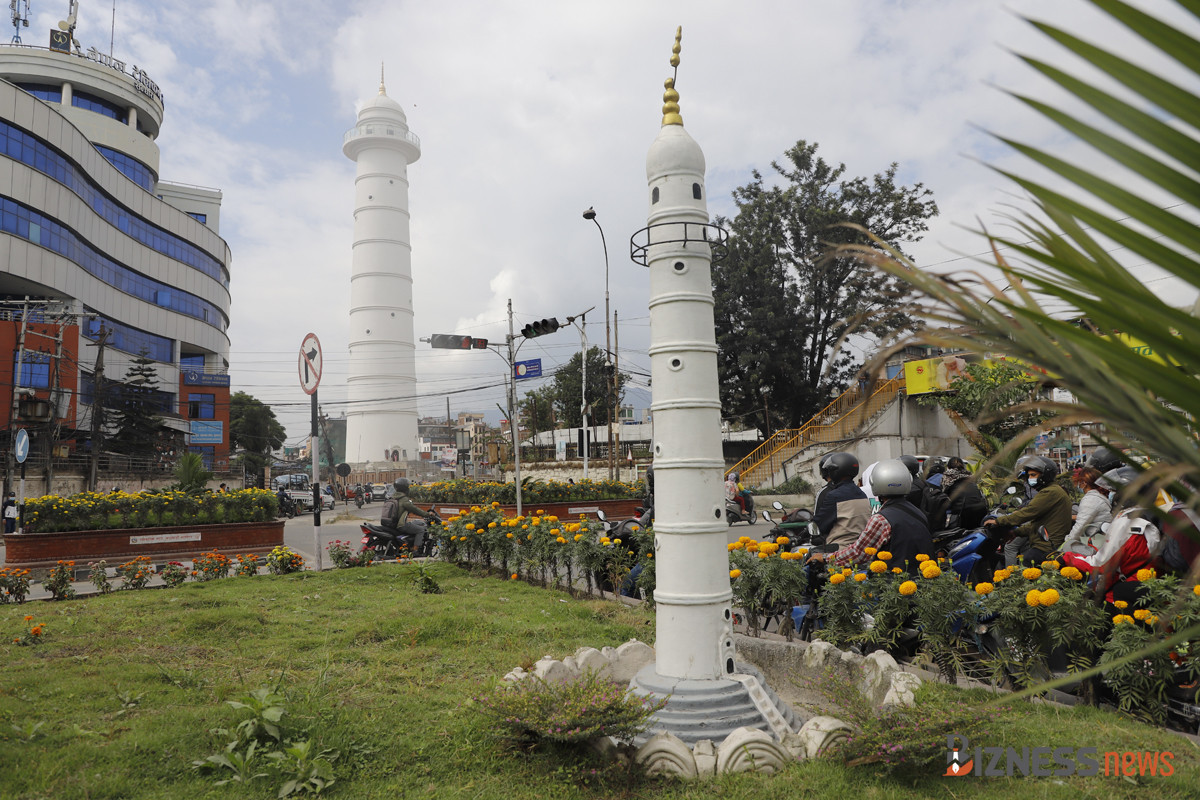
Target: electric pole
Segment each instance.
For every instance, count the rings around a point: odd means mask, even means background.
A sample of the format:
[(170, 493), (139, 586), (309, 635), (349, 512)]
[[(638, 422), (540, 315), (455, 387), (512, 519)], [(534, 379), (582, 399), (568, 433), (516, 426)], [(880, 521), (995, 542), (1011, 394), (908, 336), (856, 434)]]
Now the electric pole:
[(97, 347), (97, 356), (94, 369), (94, 386), (92, 402), (91, 451), (88, 485), (89, 491), (96, 491), (98, 479), (98, 465), (103, 435), (102, 423), (103, 419), (104, 373), (104, 349), (107, 344), (110, 331), (101, 323), (97, 340), (87, 345)]

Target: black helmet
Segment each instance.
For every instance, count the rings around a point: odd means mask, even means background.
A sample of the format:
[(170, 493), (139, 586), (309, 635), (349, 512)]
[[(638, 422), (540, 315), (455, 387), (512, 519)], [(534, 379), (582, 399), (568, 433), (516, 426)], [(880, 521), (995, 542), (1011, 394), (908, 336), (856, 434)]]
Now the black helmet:
[(645, 479), (648, 487), (652, 492), (654, 484), (654, 469), (652, 464), (647, 466), (645, 473)]
[(1053, 483), (1059, 472), (1057, 464), (1052, 460), (1043, 456), (1034, 455), (1024, 458), (1023, 463), (1019, 462), (1023, 475), (1031, 469), (1040, 473), (1036, 488), (1041, 489)]
[(821, 460), (819, 465), (821, 476), (826, 480), (834, 480), (851, 479), (857, 476), (859, 472), (859, 461), (852, 453), (844, 452), (836, 452), (827, 455)]
[(912, 476), (917, 476), (920, 468), (920, 463), (916, 456), (910, 455), (901, 455), (897, 460), (904, 464)]
[(927, 477), (945, 472), (947, 468), (947, 460), (940, 457), (934, 457), (927, 460), (925, 466), (925, 476)]
[(408, 494), (410, 486), (410, 481), (406, 478), (398, 478), (392, 483), (397, 494)]
[(1093, 468), (1104, 474), (1116, 469), (1123, 464), (1122, 459), (1113, 451), (1105, 447), (1098, 447), (1087, 457), (1084, 463), (1085, 467)]

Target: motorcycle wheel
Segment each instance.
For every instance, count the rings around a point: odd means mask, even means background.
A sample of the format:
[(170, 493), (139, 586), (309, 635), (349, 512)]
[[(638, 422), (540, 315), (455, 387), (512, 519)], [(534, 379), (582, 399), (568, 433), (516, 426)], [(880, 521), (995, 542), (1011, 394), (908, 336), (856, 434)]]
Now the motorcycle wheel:
[(756, 515), (752, 512), (747, 512), (748, 519), (747, 520), (749, 524), (753, 525), (756, 523), (757, 519)]
[(726, 513), (727, 522), (730, 527), (737, 520), (737, 518), (734, 512), (727, 510)]

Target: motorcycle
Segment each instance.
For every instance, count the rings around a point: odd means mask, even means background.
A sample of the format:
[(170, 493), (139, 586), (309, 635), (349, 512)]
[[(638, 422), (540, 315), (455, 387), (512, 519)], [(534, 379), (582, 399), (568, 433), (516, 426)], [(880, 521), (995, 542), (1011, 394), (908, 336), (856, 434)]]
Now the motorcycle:
[[(436, 537), (423, 518), (411, 518), (402, 529), (396, 530), (373, 523), (362, 523), (360, 527), (362, 534), (361, 542), (363, 546), (373, 548), (378, 558), (385, 560), (398, 558), (405, 554), (411, 557), (429, 557), (436, 554), (437, 546)], [(434, 514), (433, 526), (442, 524), (441, 518)], [(420, 535), (415, 531), (409, 530), (410, 525), (421, 529)], [(421, 545), (417, 549), (416, 542), (421, 539)]]
[(771, 533), (776, 537), (785, 535), (789, 538), (793, 551), (800, 547), (808, 548), (825, 543), (825, 539), (815, 524), (813, 512), (809, 509), (803, 508), (798, 508), (788, 513), (780, 501), (774, 501), (771, 506), (783, 515), (777, 524), (768, 511), (762, 512), (763, 518), (775, 525)]
[(745, 521), (752, 525), (758, 520), (754, 510), (753, 494), (743, 493), (742, 496), (745, 503), (744, 511), (735, 500), (726, 500), (726, 520), (729, 525), (739, 522)]
[[(633, 545), (637, 548), (653, 546), (653, 542), (646, 539), (639, 540), (651, 526), (652, 509), (636, 507), (637, 517), (617, 522), (610, 520), (602, 509), (595, 512), (603, 527), (603, 536)], [(642, 564), (635, 564), (621, 582), (620, 593), (628, 597), (640, 597), (640, 591), (637, 586), (637, 581), (643, 569)], [(613, 592), (613, 583), (608, 568), (594, 572), (593, 579), (600, 591)]]
[[(962, 581), (973, 583), (989, 581), (996, 570), (1002, 568), (1005, 562), (1003, 547), (1008, 538), (1009, 529), (996, 526), (970, 530), (959, 528), (948, 529), (934, 534), (933, 542), (935, 554), (947, 557), (950, 561), (953, 569)], [(1008, 496), (985, 516), (984, 520), (994, 519), (1024, 504), (1025, 498), (1017, 496), (1017, 488), (1011, 485), (1006, 492)]]
[(288, 495), (285, 494), (277, 497), (280, 515), (290, 519), (295, 517), (297, 513), (297, 509), (295, 501)]

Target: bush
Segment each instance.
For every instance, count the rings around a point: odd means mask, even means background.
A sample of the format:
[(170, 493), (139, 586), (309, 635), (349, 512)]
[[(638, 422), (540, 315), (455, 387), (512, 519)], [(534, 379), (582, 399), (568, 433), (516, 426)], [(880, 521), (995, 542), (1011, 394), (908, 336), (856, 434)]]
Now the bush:
[[(645, 487), (639, 482), (632, 483), (604, 480), (600, 481), (584, 480), (572, 484), (558, 481), (543, 481), (527, 478), (522, 483), (522, 504), (629, 499), (640, 499), (645, 496)], [(512, 506), (516, 501), (516, 491), (513, 483), (478, 482), (465, 480), (453, 480), (412, 487), (411, 495), (414, 501), (425, 503), (454, 503), (488, 505), (495, 503)]]
[(812, 484), (802, 476), (797, 475), (790, 478), (783, 483), (773, 487), (769, 490), (763, 489), (751, 490), (754, 495), (796, 495), (811, 492), (812, 488)]
[(99, 530), (130, 527), (157, 527), (190, 524), (255, 522), (273, 520), (278, 514), (277, 498), (273, 493), (259, 489), (245, 489), (226, 493), (190, 493), (181, 491), (147, 492), (132, 494), (118, 491), (108, 493), (86, 492), (68, 497), (49, 495), (28, 500), (26, 506), (27, 530), (40, 533), (81, 530)]
[(138, 556), (128, 562), (119, 565), (116, 569), (117, 575), (123, 579), (121, 589), (137, 590), (145, 588), (154, 573), (153, 566), (148, 556)]
[(181, 562), (175, 561), (171, 561), (164, 565), (161, 571), (161, 576), (165, 584), (169, 588), (173, 588), (177, 587), (187, 580), (188, 573)]
[(267, 557), (267, 565), (271, 574), (279, 575), (293, 573), (304, 569), (304, 558), (285, 546), (276, 546)]

